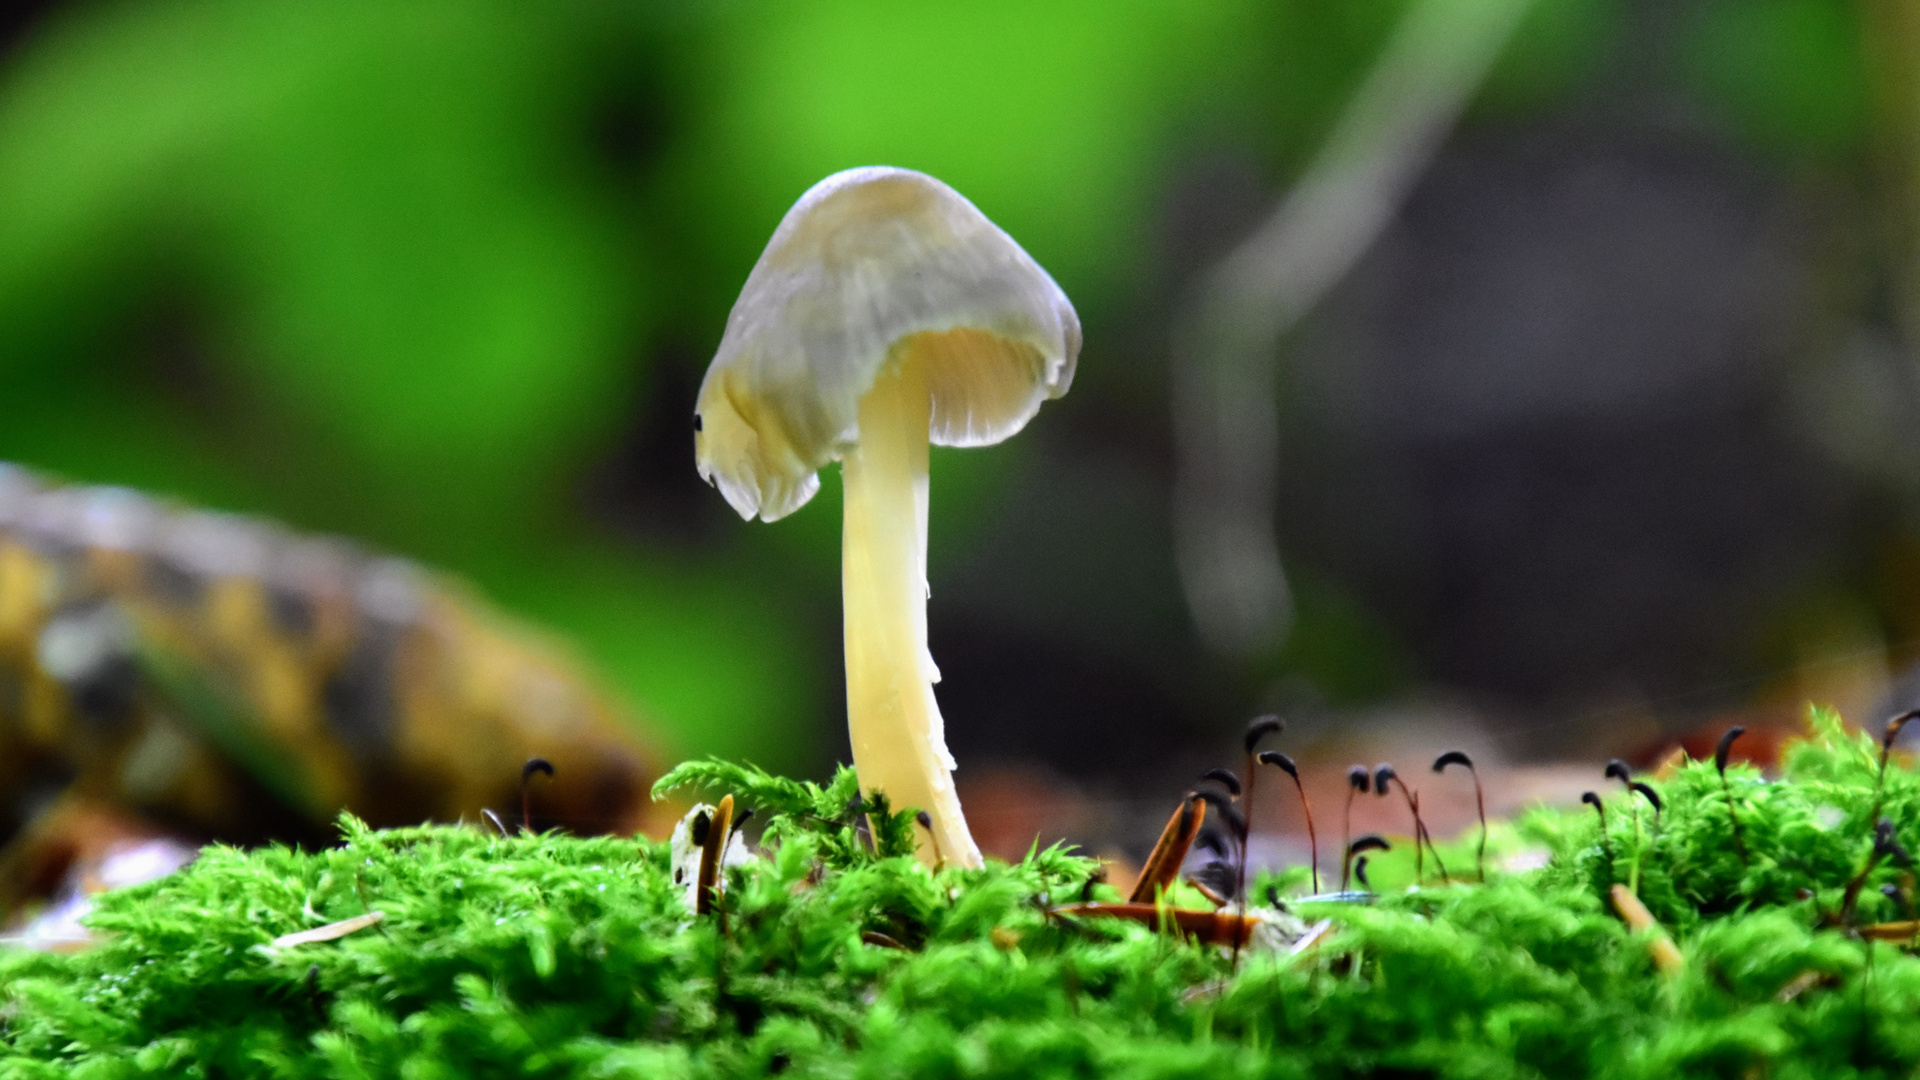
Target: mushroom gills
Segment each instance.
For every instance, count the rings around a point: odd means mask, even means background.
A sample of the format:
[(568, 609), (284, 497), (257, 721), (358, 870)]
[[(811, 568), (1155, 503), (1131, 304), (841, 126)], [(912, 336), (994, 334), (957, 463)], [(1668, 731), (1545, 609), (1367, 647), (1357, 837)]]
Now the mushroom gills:
[(932, 441), (944, 446), (967, 447), (996, 444), (1025, 425), (1051, 393), (1047, 359), (1031, 342), (976, 329), (958, 328), (950, 330), (915, 334), (901, 340), (904, 347), (920, 357), (929, 376), (932, 407), (930, 430)]
[[(983, 862), (968, 829), (950, 776), (955, 764), (946, 747), (943, 722), (931, 686), (939, 677), (926, 644), (926, 558), (929, 438), (933, 404), (926, 345), (951, 346), (946, 334), (917, 334), (898, 341), (874, 383), (858, 404), (859, 441), (844, 452), (842, 463), (844, 493), (843, 584), (849, 724), (855, 768), (865, 793), (883, 792), (896, 811), (916, 807), (929, 813), (936, 847), (948, 864), (975, 868)], [(918, 854), (929, 864), (937, 860), (932, 846), (923, 843)]]

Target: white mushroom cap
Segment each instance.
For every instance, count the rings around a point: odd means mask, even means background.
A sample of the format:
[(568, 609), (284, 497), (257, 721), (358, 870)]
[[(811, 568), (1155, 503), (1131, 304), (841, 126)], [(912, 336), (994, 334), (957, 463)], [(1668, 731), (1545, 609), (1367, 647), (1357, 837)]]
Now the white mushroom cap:
[(896, 347), (917, 333), (956, 331), (931, 344), (932, 443), (956, 446), (989, 445), (1018, 432), (1045, 401), (1068, 391), (1082, 337), (1076, 313), (1055, 282), (1016, 242), (951, 187), (918, 171), (867, 166), (834, 174), (811, 188), (785, 216), (744, 285), (702, 387), (696, 417), (697, 467), (743, 517), (773, 521), (803, 506), (818, 488), (817, 470), (859, 439), (856, 409)]

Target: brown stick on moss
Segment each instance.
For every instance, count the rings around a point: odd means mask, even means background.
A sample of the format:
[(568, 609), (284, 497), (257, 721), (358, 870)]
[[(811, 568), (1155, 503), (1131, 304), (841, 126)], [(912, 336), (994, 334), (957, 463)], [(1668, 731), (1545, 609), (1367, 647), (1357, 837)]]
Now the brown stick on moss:
[(1636, 894), (1624, 885), (1617, 883), (1611, 886), (1610, 895), (1614, 909), (1630, 928), (1638, 932), (1654, 932), (1648, 943), (1649, 952), (1656, 966), (1668, 977), (1677, 976), (1685, 967), (1684, 958), (1674, 943)]
[(1156, 903), (1160, 894), (1176, 880), (1180, 867), (1204, 823), (1206, 809), (1204, 801), (1189, 792), (1171, 817), (1145, 863), (1127, 901), (1131, 903)]

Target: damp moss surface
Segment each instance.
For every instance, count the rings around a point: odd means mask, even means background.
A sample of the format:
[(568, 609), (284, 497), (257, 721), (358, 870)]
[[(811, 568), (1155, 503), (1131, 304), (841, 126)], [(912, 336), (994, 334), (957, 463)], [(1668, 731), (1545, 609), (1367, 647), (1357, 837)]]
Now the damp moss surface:
[[(812, 1077), (1695, 1077), (1911, 1076), (1920, 1065), (1920, 960), (1883, 925), (1913, 918), (1902, 849), (1920, 848), (1920, 776), (1897, 760), (1880, 781), (1880, 743), (1818, 713), (1773, 780), (1747, 767), (1688, 762), (1650, 781), (1665, 805), (1657, 819), (1645, 798), (1608, 797), (1604, 836), (1596, 813), (1540, 810), (1496, 831), (1494, 850), (1545, 849), (1546, 865), (1477, 882), (1385, 888), (1405, 863), (1376, 866), (1374, 902), (1302, 901), (1303, 869), (1262, 879), (1254, 895), (1279, 897), (1288, 912), (1264, 911), (1276, 926), (1331, 925), (1309, 948), (1267, 942), (1239, 954), (1119, 919), (1063, 918), (1048, 908), (1113, 891), (1088, 882), (1097, 864), (1055, 847), (981, 870), (929, 872), (910, 857), (910, 818), (875, 812), (872, 832), (857, 827), (851, 773), (819, 787), (716, 762), (682, 766), (666, 783), (734, 797), (769, 823), (757, 856), (730, 869), (716, 915), (692, 915), (663, 842), (544, 835), (508, 838), (456, 826), (374, 831), (344, 818), (342, 846), (320, 851), (211, 849), (171, 878), (103, 895), (90, 923), (104, 943), (78, 954), (0, 956), (0, 1077)], [(1664, 930), (1633, 932), (1612, 912), (1608, 889), (1631, 881)], [(384, 921), (332, 941), (275, 947), (274, 938), (377, 911)], [(1656, 967), (1650, 939), (1665, 931), (1679, 944), (1680, 968)], [(1443, 851), (1456, 875), (1473, 865), (1472, 836)]]

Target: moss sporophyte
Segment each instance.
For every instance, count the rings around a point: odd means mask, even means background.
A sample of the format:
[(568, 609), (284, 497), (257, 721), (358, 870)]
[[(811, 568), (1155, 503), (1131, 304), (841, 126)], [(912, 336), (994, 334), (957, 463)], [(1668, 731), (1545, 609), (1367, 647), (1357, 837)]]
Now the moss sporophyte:
[[(1089, 860), (1055, 845), (1010, 864), (930, 868), (914, 857), (914, 812), (862, 795), (849, 769), (822, 786), (715, 761), (682, 765), (661, 789), (708, 794), (675, 843), (446, 827), (375, 831), (343, 817), (341, 846), (323, 850), (209, 848), (183, 872), (101, 897), (89, 924), (100, 944), (76, 954), (11, 953), (0, 959), (0, 1076), (528, 1077), (1419, 1076), (1469, 1077), (1908, 1076), (1920, 1065), (1920, 963), (1907, 854), (1920, 839), (1920, 776), (1895, 754), (1882, 774), (1880, 742), (1818, 712), (1773, 779), (1746, 765), (1691, 761), (1643, 778), (1662, 805), (1635, 827), (1632, 788), (1605, 797), (1606, 815), (1545, 808), (1489, 827), (1486, 882), (1413, 882), (1412, 839), (1369, 852), (1375, 894), (1313, 899), (1307, 866), (1254, 875), (1245, 922), (1166, 872), (1149, 900), (1130, 906)], [(1182, 799), (1171, 832), (1191, 836), (1209, 803)], [(726, 824), (728, 799), (764, 827), (755, 844)], [(1479, 847), (1477, 828), (1439, 849), (1464, 866)], [(1224, 928), (1247, 927), (1237, 966)]]

